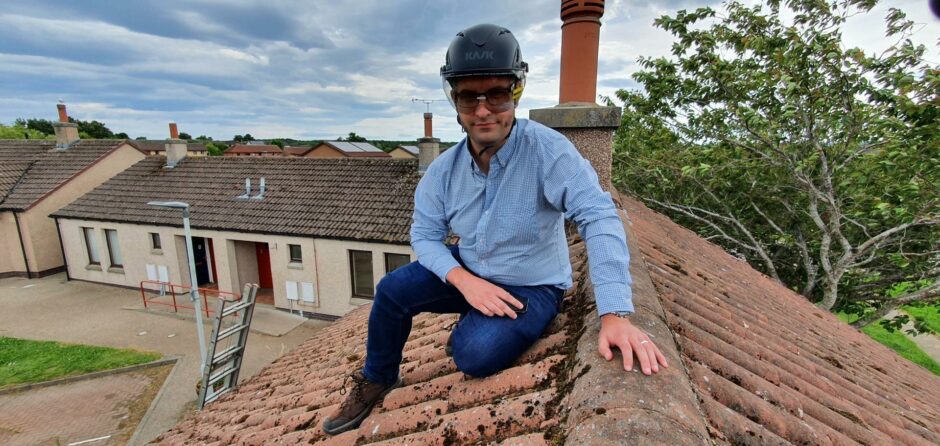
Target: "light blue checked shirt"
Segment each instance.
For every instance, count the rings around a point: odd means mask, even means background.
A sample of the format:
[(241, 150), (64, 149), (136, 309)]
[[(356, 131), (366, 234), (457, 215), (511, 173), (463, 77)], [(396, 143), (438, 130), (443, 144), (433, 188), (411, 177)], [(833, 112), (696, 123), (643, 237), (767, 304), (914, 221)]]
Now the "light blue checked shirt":
[(572, 287), (568, 248), (564, 230), (564, 218), (573, 220), (586, 243), (590, 269), (599, 314), (633, 311), (628, 249), (622, 223), (609, 193), (602, 191), (597, 175), (590, 164), (563, 135), (536, 122), (518, 119), (507, 141), (491, 158), (488, 176), (479, 171), (469, 152), (466, 139), (442, 154), (431, 164), (416, 188), (411, 243), (420, 263), (445, 281), (448, 271), (460, 265), (443, 243), (449, 230), (460, 237), (459, 252), (467, 267), (482, 278), (508, 285), (520, 286), (551, 285), (564, 289)]

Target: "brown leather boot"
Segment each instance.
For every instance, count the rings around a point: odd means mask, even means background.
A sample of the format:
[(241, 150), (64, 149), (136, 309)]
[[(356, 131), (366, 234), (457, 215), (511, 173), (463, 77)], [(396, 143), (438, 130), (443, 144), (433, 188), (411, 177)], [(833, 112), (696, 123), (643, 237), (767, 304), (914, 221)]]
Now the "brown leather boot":
[(339, 434), (358, 427), (371, 411), (376, 404), (380, 401), (393, 389), (402, 386), (401, 378), (395, 383), (389, 385), (374, 383), (366, 379), (360, 370), (345, 379), (340, 394), (346, 394), (346, 382), (351, 379), (354, 384), (345, 401), (340, 405), (339, 409), (324, 420), (323, 425), (324, 432), (331, 435)]

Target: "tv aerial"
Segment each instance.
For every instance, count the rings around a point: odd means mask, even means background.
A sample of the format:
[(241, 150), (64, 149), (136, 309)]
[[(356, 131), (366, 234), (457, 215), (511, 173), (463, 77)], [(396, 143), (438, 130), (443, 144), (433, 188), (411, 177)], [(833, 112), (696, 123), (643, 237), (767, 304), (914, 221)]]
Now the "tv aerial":
[(411, 102), (415, 103), (416, 102), (420, 102), (424, 103), (427, 107), (427, 112), (430, 113), (430, 107), (433, 102), (441, 102), (444, 100), (440, 99), (427, 99), (413, 98), (412, 97)]

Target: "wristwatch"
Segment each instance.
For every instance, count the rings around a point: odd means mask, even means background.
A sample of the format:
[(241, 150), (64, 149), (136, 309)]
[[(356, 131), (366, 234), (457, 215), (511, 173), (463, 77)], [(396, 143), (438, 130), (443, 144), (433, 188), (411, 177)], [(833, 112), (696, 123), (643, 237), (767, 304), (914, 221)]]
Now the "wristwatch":
[(612, 314), (617, 316), (617, 317), (626, 319), (633, 314), (635, 314), (633, 312), (621, 311), (614, 311), (616, 312), (606, 313), (607, 314)]

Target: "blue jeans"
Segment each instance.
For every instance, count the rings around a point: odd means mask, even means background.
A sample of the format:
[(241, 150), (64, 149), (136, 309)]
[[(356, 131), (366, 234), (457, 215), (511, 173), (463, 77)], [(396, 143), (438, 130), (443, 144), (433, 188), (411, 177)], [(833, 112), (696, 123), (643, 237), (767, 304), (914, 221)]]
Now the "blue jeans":
[[(442, 282), (440, 278), (417, 262), (413, 262), (386, 275), (378, 284), (369, 320), (366, 359), (363, 372), (368, 381), (389, 384), (397, 381), (404, 347), (411, 330), (413, 317), (420, 313), (458, 313), (462, 315), (453, 332), (453, 358), (458, 369), (471, 376), (478, 377), (488, 376), (506, 368), (538, 339), (559, 311), (563, 290), (553, 286), (511, 286), (495, 284), (528, 302), (528, 308), (515, 319), (497, 316), (489, 317), (470, 306), (461, 293), (451, 284)], [(456, 259), (462, 263), (455, 246), (452, 251)]]

